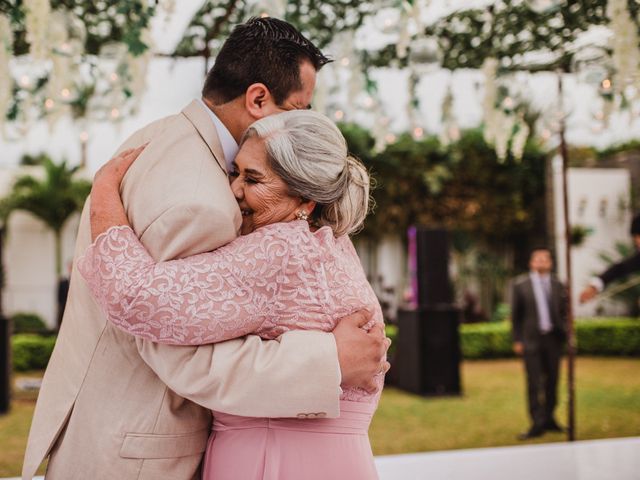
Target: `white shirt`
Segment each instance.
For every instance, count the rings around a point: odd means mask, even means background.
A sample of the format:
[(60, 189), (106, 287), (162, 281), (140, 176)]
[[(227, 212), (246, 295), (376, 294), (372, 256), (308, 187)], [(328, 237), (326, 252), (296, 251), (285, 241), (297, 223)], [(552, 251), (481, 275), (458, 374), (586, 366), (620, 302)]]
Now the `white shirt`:
[(541, 275), (536, 272), (530, 272), (530, 276), (532, 284), (538, 315), (538, 324), (540, 332), (547, 333), (553, 329), (553, 325), (551, 321), (550, 307), (551, 291), (551, 286), (550, 275)]
[(233, 171), (232, 164), (239, 150), (239, 146), (227, 128), (222, 122), (204, 102), (202, 99), (197, 99), (209, 115), (215, 126), (225, 158), (227, 172)]

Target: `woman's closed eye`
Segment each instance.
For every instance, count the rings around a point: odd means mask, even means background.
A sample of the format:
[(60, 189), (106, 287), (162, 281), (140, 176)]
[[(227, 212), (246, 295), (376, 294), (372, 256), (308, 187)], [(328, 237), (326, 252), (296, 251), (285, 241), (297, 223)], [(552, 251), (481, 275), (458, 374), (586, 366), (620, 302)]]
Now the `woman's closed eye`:
[[(252, 184), (256, 184), (260, 181), (250, 175), (245, 174), (243, 180), (245, 183)], [(229, 178), (233, 179), (234, 180), (242, 175), (240, 173), (237, 169), (232, 171), (228, 173)]]

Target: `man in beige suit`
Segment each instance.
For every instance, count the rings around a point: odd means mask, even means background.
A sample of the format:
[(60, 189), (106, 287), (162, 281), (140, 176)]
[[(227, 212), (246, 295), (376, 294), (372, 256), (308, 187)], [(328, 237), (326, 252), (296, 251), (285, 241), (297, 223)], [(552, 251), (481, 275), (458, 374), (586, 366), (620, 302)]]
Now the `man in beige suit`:
[[(42, 461), (48, 456), (47, 480), (100, 479), (196, 479), (210, 429), (210, 409), (257, 417), (338, 416), (340, 385), (373, 386), (372, 375), (389, 367), (382, 357), (388, 346), (380, 330), (367, 334), (357, 327), (367, 319), (348, 316), (332, 334), (302, 331), (286, 333), (279, 341), (264, 342), (255, 336), (194, 348), (153, 344), (125, 334), (106, 321), (79, 274), (73, 274), (61, 331), (42, 385), (30, 433), (23, 469), (23, 479), (31, 479)], [(194, 101), (178, 114), (157, 121), (136, 132), (119, 150), (149, 143), (124, 180), (122, 194), (132, 226), (155, 259), (164, 260), (212, 250), (236, 238), (242, 217), (225, 175), (245, 128), (257, 119), (282, 110), (309, 108), (317, 70), (328, 60), (289, 24), (273, 19), (254, 19), (236, 28), (220, 52), (203, 88), (203, 101)], [(76, 256), (83, 254), (90, 242), (89, 210), (85, 204), (76, 245)]]

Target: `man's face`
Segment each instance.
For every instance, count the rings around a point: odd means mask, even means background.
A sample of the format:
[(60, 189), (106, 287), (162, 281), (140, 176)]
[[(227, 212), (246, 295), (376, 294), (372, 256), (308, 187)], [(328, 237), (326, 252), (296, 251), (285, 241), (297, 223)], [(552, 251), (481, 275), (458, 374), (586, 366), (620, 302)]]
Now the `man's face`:
[(635, 245), (638, 250), (640, 250), (640, 234), (634, 234), (633, 236), (633, 240)]
[(529, 261), (530, 270), (536, 272), (540, 274), (546, 274), (550, 273), (553, 266), (553, 264), (550, 252), (546, 250), (536, 250), (531, 254), (530, 263)]
[(310, 61), (303, 61), (300, 65), (300, 78), (302, 86), (299, 90), (291, 93), (280, 105), (270, 102), (268, 106), (265, 106), (267, 116), (285, 111), (310, 109), (316, 82), (317, 73)]

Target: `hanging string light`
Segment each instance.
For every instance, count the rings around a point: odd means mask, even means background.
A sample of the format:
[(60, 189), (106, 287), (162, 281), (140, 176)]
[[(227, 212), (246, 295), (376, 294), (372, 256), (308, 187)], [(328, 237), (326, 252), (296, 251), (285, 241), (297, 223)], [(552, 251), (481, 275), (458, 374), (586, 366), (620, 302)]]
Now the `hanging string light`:
[[(9, 61), (12, 52), (13, 38), (9, 20), (6, 16), (0, 14), (0, 71), (9, 72)], [(13, 87), (13, 79), (9, 74), (0, 75), (0, 131), (5, 138), (5, 132), (4, 127), (6, 116), (11, 104)]]
[(607, 4), (607, 15), (610, 20), (610, 25), (613, 33), (612, 40), (612, 60), (614, 68), (613, 87), (617, 94), (624, 94), (626, 87), (631, 86), (640, 87), (640, 53), (638, 33), (636, 24), (632, 20), (627, 4), (627, 0), (609, 0)]
[(51, 8), (49, 0), (24, 0), (25, 16), (26, 38), (30, 45), (30, 54), (34, 60), (41, 60), (49, 58), (51, 51), (51, 45), (48, 40), (48, 31), (50, 22)]
[(440, 144), (447, 145), (454, 141), (458, 140), (460, 133), (453, 110), (453, 104), (454, 100), (451, 83), (447, 86), (447, 91), (443, 99), (441, 110), (441, 117), (442, 129), (439, 136)]

